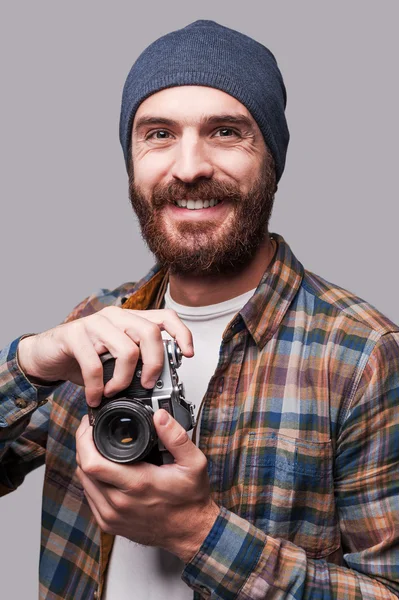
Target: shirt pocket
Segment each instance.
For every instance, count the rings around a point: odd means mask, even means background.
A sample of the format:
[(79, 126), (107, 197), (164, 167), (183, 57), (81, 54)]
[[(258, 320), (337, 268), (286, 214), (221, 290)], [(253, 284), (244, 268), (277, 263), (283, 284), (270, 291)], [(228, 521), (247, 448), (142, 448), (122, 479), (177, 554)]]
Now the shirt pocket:
[(321, 442), (305, 441), (281, 434), (249, 432), (244, 477), (244, 494), (249, 520), (272, 537), (287, 540), (304, 549), (310, 558), (323, 558), (340, 547), (340, 535), (335, 506), (333, 471), (333, 455), (331, 442)]

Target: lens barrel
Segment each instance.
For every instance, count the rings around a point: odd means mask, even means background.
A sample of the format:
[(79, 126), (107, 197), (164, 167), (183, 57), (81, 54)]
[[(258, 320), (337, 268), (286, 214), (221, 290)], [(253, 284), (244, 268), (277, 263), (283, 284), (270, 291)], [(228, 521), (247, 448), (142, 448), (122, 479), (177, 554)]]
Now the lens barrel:
[(101, 407), (97, 415), (93, 432), (93, 436), (96, 447), (101, 454), (110, 460), (121, 463), (132, 463), (142, 460), (152, 450), (157, 439), (155, 428), (153, 422), (153, 411), (143, 403), (133, 399), (120, 398), (110, 401)]

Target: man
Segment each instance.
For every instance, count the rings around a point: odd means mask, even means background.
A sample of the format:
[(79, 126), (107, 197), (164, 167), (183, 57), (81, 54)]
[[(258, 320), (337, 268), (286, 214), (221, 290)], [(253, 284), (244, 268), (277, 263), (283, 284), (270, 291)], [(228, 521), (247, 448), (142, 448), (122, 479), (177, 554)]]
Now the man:
[[(277, 184), (283, 172), (289, 136), (284, 114), (286, 96), (283, 81), (272, 53), (254, 40), (210, 21), (199, 21), (159, 39), (142, 53), (127, 77), (122, 102), (120, 136), (129, 175), (130, 197), (146, 240), (158, 264), (139, 284), (128, 284), (83, 301), (61, 326), (41, 334), (19, 338), (0, 354), (1, 492), (8, 493), (21, 483), (26, 473), (46, 461), (40, 576), (40, 598), (192, 598), (193, 589), (196, 598), (349, 598), (383, 599), (399, 597), (399, 427), (397, 411), (399, 392), (399, 328), (362, 300), (304, 270), (283, 239), (267, 230)], [(153, 415), (157, 434), (176, 462), (159, 467), (145, 462), (123, 466), (107, 460), (95, 450), (85, 402), (97, 407), (103, 395), (111, 397), (130, 383), (140, 354), (143, 361), (142, 386), (152, 389), (163, 365), (162, 336), (175, 337), (185, 356), (180, 375), (186, 386), (186, 396), (196, 404), (198, 423), (193, 439), (162, 409)], [(104, 386), (100, 355), (108, 351), (116, 358), (114, 377)]]

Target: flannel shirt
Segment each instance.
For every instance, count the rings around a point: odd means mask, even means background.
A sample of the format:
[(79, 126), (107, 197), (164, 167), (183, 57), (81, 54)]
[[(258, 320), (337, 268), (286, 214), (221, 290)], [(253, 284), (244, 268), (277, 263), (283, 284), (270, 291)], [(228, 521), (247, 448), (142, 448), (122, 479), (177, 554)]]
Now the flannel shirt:
[[(186, 564), (182, 576), (198, 598), (254, 600), (259, 599), (387, 599), (399, 596), (399, 328), (368, 304), (348, 292), (303, 269), (281, 236), (274, 235), (279, 245), (275, 257), (251, 299), (229, 324), (223, 335), (218, 365), (203, 399), (199, 446), (207, 457), (213, 497), (220, 507), (220, 514), (197, 554)], [(75, 473), (75, 432), (86, 409), (83, 389), (67, 381), (53, 389), (32, 385), (20, 371), (16, 358), (18, 339), (1, 352), (0, 383), (0, 493), (9, 493), (21, 484), (27, 473), (45, 462), (40, 563), (40, 599), (59, 600), (100, 598), (113, 537), (99, 530)], [(166, 274), (156, 266), (139, 284), (125, 284), (111, 292), (104, 291), (82, 302), (68, 319), (83, 317), (111, 304), (133, 308), (160, 307)]]

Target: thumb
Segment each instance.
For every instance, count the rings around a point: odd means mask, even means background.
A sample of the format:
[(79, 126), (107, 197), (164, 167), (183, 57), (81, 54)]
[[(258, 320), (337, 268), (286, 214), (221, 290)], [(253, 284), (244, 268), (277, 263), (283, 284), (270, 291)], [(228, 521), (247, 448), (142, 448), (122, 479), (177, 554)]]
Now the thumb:
[(154, 413), (154, 424), (160, 441), (164, 444), (166, 449), (172, 454), (175, 459), (176, 463), (182, 466), (192, 466), (195, 456), (198, 449), (190, 439), (186, 431), (167, 411), (160, 409)]

